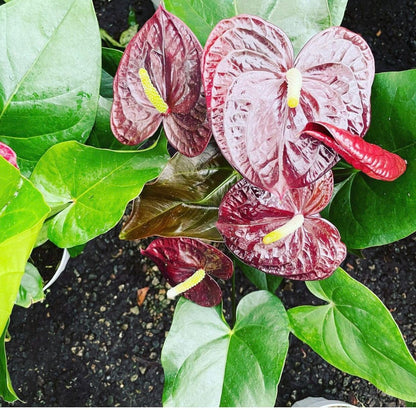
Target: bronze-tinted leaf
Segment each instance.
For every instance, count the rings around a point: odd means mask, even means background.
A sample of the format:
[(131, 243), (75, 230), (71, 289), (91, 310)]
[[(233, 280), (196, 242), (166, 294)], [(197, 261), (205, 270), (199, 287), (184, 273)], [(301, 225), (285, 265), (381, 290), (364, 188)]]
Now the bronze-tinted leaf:
[(145, 187), (139, 197), (134, 201), (133, 210), (119, 236), (123, 239), (139, 239), (151, 236), (175, 237), (179, 236), (194, 237), (214, 241), (221, 241), (222, 238), (215, 226), (218, 216), (218, 207), (225, 192), (237, 181), (238, 175), (227, 163), (217, 148), (212, 144), (199, 156), (192, 158), (177, 154), (172, 158), (156, 182)]
[[(114, 80), (114, 99), (111, 117), (111, 124), (114, 135), (124, 144), (135, 145), (152, 136), (163, 121), (167, 137), (172, 146), (184, 155), (191, 156), (199, 155), (205, 148), (211, 136), (211, 132), (206, 113), (206, 108), (201, 77), (200, 62), (202, 55), (202, 47), (190, 29), (179, 19), (160, 6), (153, 17), (149, 19), (128, 45), (122, 58)], [(165, 104), (168, 110), (164, 111), (154, 101)], [(154, 100), (149, 97), (149, 92), (154, 96)]]

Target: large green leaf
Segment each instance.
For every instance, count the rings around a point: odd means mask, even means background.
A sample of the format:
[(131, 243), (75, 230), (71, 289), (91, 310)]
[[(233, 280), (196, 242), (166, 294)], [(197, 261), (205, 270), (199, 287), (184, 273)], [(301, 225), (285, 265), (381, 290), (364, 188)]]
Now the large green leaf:
[(288, 322), (285, 309), (277, 297), (266, 291), (256, 291), (244, 297), (238, 305), (236, 323), (233, 329), (229, 328), (221, 312), (221, 306), (214, 308), (204, 308), (183, 298), (178, 301), (171, 328), (162, 351), (162, 363), (165, 374), (165, 387), (163, 396), (164, 406), (203, 407), (273, 406), (277, 395), (277, 388), (288, 349)]
[(157, 177), (166, 164), (168, 158), (166, 138), (162, 137), (151, 148), (140, 151), (115, 151), (86, 146), (74, 141), (65, 142), (55, 145), (41, 158), (32, 174), (31, 179), (42, 193), (53, 211), (60, 210), (54, 217), (49, 227), (48, 234), (49, 239), (59, 247), (68, 248), (83, 244), (112, 228), (122, 217), (127, 203), (140, 193), (145, 183)]
[(43, 289), (43, 280), (38, 270), (35, 266), (28, 262), (26, 266), (24, 274), (22, 278), (16, 300), (16, 305), (27, 308), (31, 306), (32, 304), (43, 300), (45, 296)]
[(415, 401), (416, 397), (416, 363), (409, 352), (401, 334), (389, 311), (377, 297), (366, 287), (350, 277), (346, 272), (339, 268), (334, 274), (325, 280), (307, 283), (309, 290), (316, 296), (329, 303), (321, 306), (301, 306), (288, 310), (289, 318), (295, 335), (331, 364), (345, 372), (364, 378), (386, 393), (404, 400)]
[(267, 274), (251, 266), (245, 264), (240, 260), (235, 257), (233, 259), (236, 266), (240, 268), (243, 273), (258, 289), (262, 290), (266, 290), (272, 293), (276, 291), (283, 279), (283, 277), (269, 274)]
[(19, 171), (0, 156), (0, 279), (0, 333), (3, 333), (16, 298), (21, 280), (24, 273), (26, 264), (43, 222), (49, 212), (49, 208), (45, 203), (41, 194), (33, 187), (32, 183), (20, 175)]
[(323, 214), (328, 219), (337, 226), (341, 234), (342, 239), (350, 249), (360, 249), (390, 243), (405, 237), (416, 231), (416, 86), (416, 70), (382, 73), (376, 75), (372, 91), (372, 123), (365, 139), (399, 155), (407, 160), (407, 169), (404, 175), (392, 182), (385, 182), (372, 179), (359, 172), (352, 172), (347, 179), (336, 186), (335, 195)]
[(17, 0), (2, 6), (0, 10), (0, 139), (14, 149), (18, 156), (18, 163), (24, 173), (28, 175), (42, 154), (51, 146), (59, 142), (69, 140), (85, 141), (94, 123), (97, 105), (101, 70), (101, 47), (97, 21), (91, 0)]
[(208, 1), (198, 0), (164, 0), (166, 9), (181, 18), (194, 32), (202, 44), (205, 44), (211, 30), (220, 20), (240, 14), (249, 14), (259, 16), (281, 28), (286, 32), (292, 41), (296, 52), (302, 47), (309, 38), (323, 29), (341, 24), (348, 0), (225, 0), (212, 0)]
[(186, 236), (221, 242), (222, 237), (215, 226), (218, 216), (218, 208), (223, 196), (238, 179), (238, 175), (222, 156), (214, 145), (209, 145), (203, 153), (197, 157), (189, 158), (178, 153), (172, 158), (156, 182), (145, 187), (140, 197), (135, 200), (133, 210), (120, 235), (121, 239), (138, 239), (156, 235), (168, 237)]
[(9, 402), (12, 402), (18, 400), (18, 398), (13, 388), (7, 367), (7, 359), (5, 347), (5, 338), (7, 330), (7, 324), (6, 327), (1, 334), (0, 339), (0, 397)]

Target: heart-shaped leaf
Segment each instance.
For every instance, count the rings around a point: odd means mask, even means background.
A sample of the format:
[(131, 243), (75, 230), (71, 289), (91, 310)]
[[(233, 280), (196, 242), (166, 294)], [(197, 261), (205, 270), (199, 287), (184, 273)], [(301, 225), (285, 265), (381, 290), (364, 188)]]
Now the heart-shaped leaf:
[(314, 139), (301, 139), (297, 136), (310, 121), (327, 122), (361, 136), (366, 132), (369, 124), (370, 93), (374, 72), (374, 60), (369, 47), (361, 37), (341, 27), (333, 27), (317, 34), (307, 43), (295, 60), (290, 42), (285, 33), (277, 27), (257, 17), (242, 15), (221, 22), (215, 27), (207, 41), (203, 57), (203, 75), (208, 107), (210, 108), (213, 134), (225, 158), (250, 182), (276, 195), (283, 194), (286, 187), (302, 187), (316, 180), (331, 168), (339, 159), (336, 153)]
[(164, 0), (166, 9), (178, 16), (191, 28), (198, 38), (201, 44), (205, 43), (212, 29), (220, 20), (240, 14), (249, 14), (258, 16), (282, 28), (289, 36), (297, 51), (316, 33), (331, 26), (337, 26), (341, 24), (346, 6), (348, 0), (310, 0), (306, 2), (302, 0), (211, 0), (207, 2), (201, 1), (197, 2), (190, 0)]
[(49, 227), (48, 234), (50, 240), (60, 247), (65, 248), (73, 247), (84, 243), (112, 228), (122, 217), (127, 203), (140, 193), (145, 183), (157, 177), (165, 165), (169, 157), (167, 151), (165, 138), (160, 138), (154, 146), (148, 149), (140, 151), (114, 151), (95, 148), (72, 141), (54, 145), (39, 161), (31, 177), (34, 184), (43, 194), (47, 203), (51, 206), (54, 211), (61, 211), (54, 217)]
[(0, 333), (3, 333), (16, 298), (21, 280), (25, 270), (25, 266), (43, 222), (50, 211), (39, 191), (33, 187), (32, 183), (20, 175), (19, 171), (0, 156), (0, 279)]
[(1, 63), (0, 76), (0, 139), (17, 152), (19, 166), (27, 176), (42, 154), (51, 146), (61, 141), (72, 140), (85, 141), (94, 123), (98, 98), (101, 67), (101, 47), (98, 26), (93, 6), (91, 0), (22, 0), (4, 5), (0, 8), (0, 59)]
[(273, 293), (276, 291), (283, 279), (283, 277), (267, 274), (251, 266), (245, 264), (240, 260), (234, 257), (234, 262), (237, 267), (240, 268), (244, 275), (260, 290), (265, 290)]
[(287, 310), (294, 334), (308, 345), (328, 362), (342, 371), (364, 378), (386, 393), (404, 400), (415, 401), (416, 397), (416, 363), (408, 350), (401, 334), (389, 311), (375, 295), (366, 287), (350, 277), (346, 272), (339, 268), (332, 276), (324, 280), (315, 282), (307, 282), (308, 289), (316, 296), (328, 302), (328, 304), (317, 306), (301, 306)]
[(349, 248), (359, 249), (391, 243), (409, 235), (416, 230), (416, 172), (416, 101), (414, 86), (416, 79), (416, 69), (400, 72), (381, 73), (376, 75), (372, 93), (372, 124), (365, 138), (367, 142), (376, 144), (387, 150), (395, 153), (407, 161), (407, 170), (401, 177), (393, 182), (377, 181), (353, 170), (349, 170), (349, 177), (336, 186), (335, 195), (322, 215), (336, 225), (340, 232), (343, 240)]
[(199, 238), (214, 241), (222, 241), (222, 238), (215, 226), (218, 216), (218, 206), (223, 196), (233, 184), (237, 181), (238, 175), (228, 164), (214, 145), (209, 145), (202, 154), (191, 159), (178, 153), (170, 160), (158, 179), (155, 183), (147, 185), (141, 194), (134, 202), (133, 210), (119, 235), (121, 239), (139, 239), (151, 236), (179, 237), (178, 236)]
[(277, 389), (288, 348), (288, 322), (285, 309), (277, 297), (266, 291), (258, 291), (245, 296), (238, 305), (235, 327), (231, 330), (224, 319), (220, 306), (213, 308), (204, 308), (182, 298), (177, 304), (172, 325), (162, 351), (162, 363), (165, 374), (165, 384), (163, 400), (165, 406), (180, 407), (245, 407), (274, 406), (277, 393)]
[(43, 289), (43, 280), (38, 270), (35, 266), (27, 262), (24, 274), (21, 281), (16, 301), (16, 305), (27, 308), (31, 306), (32, 304), (43, 300), (45, 296)]
[(12, 386), (10, 376), (7, 367), (7, 359), (5, 347), (5, 338), (7, 330), (7, 324), (0, 337), (0, 397), (9, 402), (13, 402), (19, 399), (16, 394)]

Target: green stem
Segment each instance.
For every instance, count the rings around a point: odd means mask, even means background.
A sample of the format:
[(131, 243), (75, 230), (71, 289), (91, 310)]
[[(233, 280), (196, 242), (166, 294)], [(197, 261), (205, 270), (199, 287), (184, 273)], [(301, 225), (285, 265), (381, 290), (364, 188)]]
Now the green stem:
[(234, 269), (234, 273), (232, 277), (231, 283), (232, 283), (231, 295), (232, 311), (231, 324), (231, 328), (235, 328), (234, 327), (236, 320), (236, 310), (237, 306), (236, 299), (236, 278), (235, 280), (236, 273), (236, 269)]

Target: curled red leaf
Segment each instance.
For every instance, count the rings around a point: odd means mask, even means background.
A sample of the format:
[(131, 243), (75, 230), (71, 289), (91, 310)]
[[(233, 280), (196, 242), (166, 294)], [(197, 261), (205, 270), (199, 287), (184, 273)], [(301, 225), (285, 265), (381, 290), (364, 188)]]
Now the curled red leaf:
[(326, 123), (320, 122), (313, 122), (308, 123), (300, 135), (300, 138), (314, 138), (322, 142), (341, 156), (356, 169), (360, 170), (372, 178), (387, 181), (392, 181), (396, 179), (404, 173), (406, 169), (406, 161), (399, 156), (380, 147), (380, 146), (367, 142), (358, 136), (354, 135), (347, 131)]
[(6, 159), (9, 163), (13, 165), (14, 167), (19, 168), (17, 164), (17, 157), (15, 152), (7, 145), (1, 142), (0, 143), (0, 156), (1, 156)]
[[(241, 15), (220, 22), (213, 30), (204, 49), (203, 64), (203, 76), (214, 136), (225, 158), (250, 182), (274, 194), (282, 194), (287, 187), (300, 187), (311, 183), (328, 171), (338, 160), (337, 155), (325, 146), (310, 139), (298, 140), (297, 135), (309, 121), (325, 121), (360, 135), (364, 134), (368, 128), (370, 119), (370, 98), (371, 86), (374, 76), (374, 60), (369, 47), (359, 35), (341, 27), (332, 27), (319, 33), (308, 42), (295, 59), (289, 39), (280, 29), (258, 17)], [(290, 83), (286, 73), (293, 69), (301, 76), (301, 84), (291, 88), (300, 92), (293, 100), (288, 91)], [(299, 75), (295, 75), (295, 81), (299, 81)]]
[(211, 132), (206, 113), (206, 106), (201, 77), (200, 62), (202, 55), (202, 47), (193, 33), (183, 22), (160, 6), (155, 13), (129, 43), (120, 62), (114, 81), (114, 98), (111, 115), (111, 125), (114, 135), (123, 143), (131, 145), (138, 144), (153, 135), (162, 122), (168, 139), (172, 146), (184, 155), (192, 157), (200, 154), (209, 142)]
[[(265, 272), (298, 280), (311, 280), (322, 279), (332, 274), (346, 256), (346, 247), (340, 240), (339, 232), (334, 225), (320, 217), (319, 213), (327, 204), (331, 198), (333, 187), (333, 173), (329, 172), (314, 183), (302, 188), (288, 189), (281, 198), (251, 184), (246, 180), (241, 180), (226, 194), (220, 207), (217, 227), (224, 237), (227, 247), (239, 258), (245, 263)], [(265, 243), (264, 238), (271, 233), (293, 223), (298, 223), (296, 229), (289, 230), (282, 238), (271, 243)]]
[(202, 306), (210, 307), (218, 305), (221, 302), (222, 294), (220, 287), (212, 277), (227, 280), (233, 275), (233, 264), (231, 260), (219, 250), (212, 246), (195, 239), (189, 238), (158, 238), (153, 241), (147, 249), (140, 251), (146, 256), (153, 260), (170, 285), (175, 286), (186, 281), (197, 271), (202, 269), (205, 273), (204, 279), (184, 293), (183, 296)]

